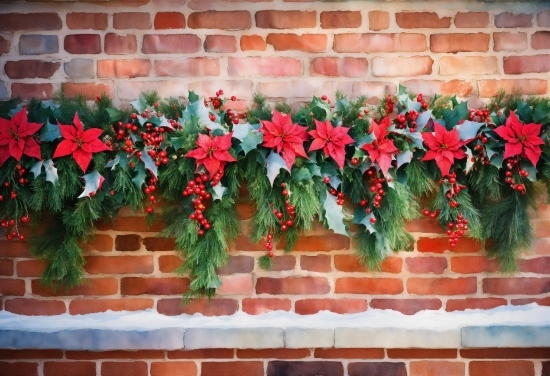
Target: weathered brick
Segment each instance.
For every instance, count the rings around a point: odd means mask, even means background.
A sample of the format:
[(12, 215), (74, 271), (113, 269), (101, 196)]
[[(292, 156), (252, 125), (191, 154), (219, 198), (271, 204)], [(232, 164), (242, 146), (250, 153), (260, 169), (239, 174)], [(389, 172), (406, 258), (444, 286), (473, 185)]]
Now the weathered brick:
[(389, 309), (397, 311), (407, 315), (412, 315), (420, 311), (425, 310), (439, 310), (442, 306), (441, 300), (437, 299), (381, 299), (377, 298), (370, 301), (370, 307), (377, 309)]
[(9, 53), (11, 48), (11, 42), (10, 40), (5, 38), (2, 36), (0, 36), (0, 56), (4, 54)]
[(171, 238), (155, 237), (147, 237), (143, 239), (143, 243), (145, 247), (148, 251), (154, 251), (152, 252), (161, 251), (172, 251), (176, 249), (175, 239)]
[(421, 295), (455, 295), (472, 294), (477, 291), (477, 281), (476, 277), (468, 277), (466, 278), (409, 278), (407, 281), (407, 291), (412, 294)]
[(64, 68), (65, 74), (71, 78), (95, 78), (95, 67), (93, 59), (74, 58), (69, 61), (64, 63)]
[(59, 51), (58, 37), (55, 35), (47, 35), (30, 34), (26, 35), (21, 35), (19, 42), (19, 55), (32, 55), (49, 54), (58, 53)]
[(448, 299), (446, 306), (446, 311), (452, 312), (453, 311), (462, 311), (468, 309), (491, 309), (500, 306), (507, 305), (507, 300), (500, 298), (467, 298), (465, 299)]
[(72, 351), (66, 350), (65, 353), (66, 359), (81, 360), (98, 360), (98, 356), (99, 354), (101, 359), (122, 359), (120, 360), (136, 359), (140, 360), (147, 359), (164, 359), (165, 357), (164, 351), (160, 350), (140, 350), (134, 351), (116, 350), (96, 352), (90, 351)]
[(292, 270), (295, 268), (296, 262), (296, 257), (292, 255), (282, 255), (280, 256), (276, 256), (272, 258), (272, 264), (271, 271), (281, 271)]
[(261, 277), (257, 279), (256, 286), (256, 294), (292, 294), (296, 295), (317, 294), (326, 294), (331, 290), (327, 279), (323, 277), (298, 277), (276, 278)]
[(4, 82), (0, 82), (0, 98), (4, 99), (8, 99), (8, 93), (6, 85)]
[(34, 259), (32, 260), (18, 260), (16, 267), (18, 277), (40, 277), (45, 269), (46, 265), (46, 261)]
[(235, 36), (227, 35), (208, 35), (205, 39), (204, 46), (205, 52), (222, 53), (229, 53), (237, 51), (237, 41)]
[(122, 299), (76, 299), (71, 301), (69, 305), (69, 313), (72, 315), (76, 315), (101, 312), (106, 312), (107, 310), (116, 311), (135, 311), (149, 309), (153, 308), (154, 302), (152, 299), (138, 298), (124, 298)]
[(396, 278), (383, 278), (379, 277), (373, 278), (358, 278), (347, 277), (336, 279), (335, 289), (335, 293), (368, 294), (399, 294), (403, 292), (403, 280)]
[(407, 370), (404, 362), (352, 362), (348, 364), (348, 375), (351, 376), (379, 375), (382, 376), (407, 376)]
[(442, 274), (447, 267), (447, 262), (446, 258), (442, 257), (409, 257), (404, 260), (410, 272), (415, 273), (427, 273)]
[(281, 375), (290, 376), (303, 376), (307, 375), (326, 376), (343, 376), (344, 372), (343, 363), (336, 361), (268, 361), (266, 376), (277, 376)]
[(545, 49), (550, 49), (550, 31), (536, 31), (531, 37), (531, 47), (536, 50)]
[(39, 84), (15, 83), (11, 83), (11, 93), (12, 97), (19, 96), (23, 99), (29, 99), (33, 98), (38, 99), (48, 99), (52, 97), (53, 89), (53, 85), (48, 83)]
[(240, 376), (244, 375), (251, 376), (264, 376), (264, 369), (263, 362), (259, 361), (231, 361), (233, 362), (224, 361), (223, 363), (204, 361), (201, 366), (201, 376), (220, 376), (220, 369), (223, 369), (223, 376)]
[(73, 97), (79, 94), (83, 95), (85, 99), (90, 100), (95, 100), (99, 96), (105, 94), (110, 97), (113, 97), (113, 93), (112, 84), (105, 84), (83, 83), (79, 83), (67, 82), (62, 85), (63, 91), (67, 97)]
[(546, 11), (539, 12), (537, 15), (537, 22), (538, 26), (543, 27), (550, 27), (550, 10), (544, 10)]
[(511, 299), (511, 304), (514, 305), (525, 305), (535, 303), (541, 306), (550, 306), (550, 297), (545, 297), (547, 298), (536, 299), (538, 298), (531, 298), (515, 299)]
[(32, 280), (31, 285), (32, 293), (35, 295), (47, 297), (56, 296), (65, 296), (88, 295), (112, 295), (118, 293), (118, 280), (115, 278), (89, 278), (80, 285), (69, 289), (60, 288), (54, 291), (51, 287), (44, 286), (39, 280)]
[(450, 376), (465, 376), (465, 363), (460, 361), (456, 362), (450, 361), (414, 361), (410, 363), (410, 376), (437, 376), (441, 375)]
[(243, 35), (240, 39), (240, 47), (242, 51), (264, 51), (267, 45), (265, 41), (262, 36), (256, 35)]
[(0, 359), (7, 360), (13, 360), (36, 359), (59, 359), (63, 358), (63, 350), (16, 350), (2, 349), (0, 352)]
[(0, 276), (12, 276), (14, 272), (14, 261), (9, 259), (0, 259)]
[(173, 255), (161, 255), (158, 260), (159, 266), (159, 270), (163, 273), (174, 273), (182, 264), (182, 260), (179, 256)]
[(224, 316), (233, 314), (238, 311), (239, 304), (238, 300), (221, 298), (208, 301), (207, 299), (195, 300), (190, 301), (187, 305), (182, 305), (182, 298), (172, 298), (170, 299), (160, 299), (157, 304), (157, 309), (159, 313), (170, 316), (184, 314), (191, 314), (200, 313), (205, 316)]
[(490, 18), (489, 13), (485, 12), (459, 12), (455, 15), (454, 22), (455, 26), (459, 28), (484, 28), (490, 25)]
[(30, 316), (47, 316), (64, 314), (66, 311), (65, 303), (63, 301), (55, 300), (45, 300), (21, 298), (17, 298), (15, 299), (10, 299), (5, 301), (5, 307), (6, 311), (21, 315)]
[(145, 12), (124, 12), (120, 13), (115, 13), (113, 16), (113, 29), (151, 29), (152, 25), (151, 26), (150, 14)]
[(323, 34), (304, 34), (300, 35), (294, 34), (276, 34), (270, 33), (266, 39), (266, 43), (273, 45), (275, 51), (285, 51), (294, 50), (306, 52), (322, 52), (326, 50), (327, 42), (327, 35)]
[(475, 75), (498, 74), (499, 71), (497, 58), (492, 56), (458, 57), (448, 56), (440, 57), (439, 66), (440, 64), (439, 74), (443, 76), (448, 75), (454, 76), (465, 75)]
[(545, 55), (525, 56), (512, 56), (504, 58), (504, 73), (509, 74), (537, 73), (550, 72), (550, 54)]
[(84, 258), (86, 262), (85, 267), (86, 272), (90, 274), (143, 274), (152, 273), (154, 269), (152, 256), (88, 256)]
[(524, 95), (536, 94), (541, 95), (546, 94), (548, 90), (548, 82), (544, 79), (528, 79), (527, 78), (514, 80), (510, 79), (490, 80), (478, 80), (479, 92), (480, 97), (484, 98), (488, 98), (498, 93), (501, 89), (507, 92), (517, 92)]
[[(278, 81), (276, 82), (259, 82), (256, 86), (256, 90), (263, 95), (268, 98), (286, 98), (290, 96), (290, 90), (291, 86), (289, 81)], [(258, 244), (259, 248), (265, 249), (265, 245), (264, 247), (262, 242)]]
[(7, 296), (21, 296), (25, 295), (25, 281), (21, 279), (0, 278), (0, 295)]
[(75, 12), (67, 13), (66, 20), (66, 24), (69, 29), (84, 29), (103, 30), (107, 29), (108, 23), (108, 14), (104, 13)]
[(154, 29), (181, 29), (185, 28), (186, 24), (185, 17), (183, 13), (177, 12), (159, 12), (155, 14), (154, 23)]
[(396, 21), (399, 27), (407, 29), (422, 28), (427, 28), (431, 29), (438, 28), (449, 28), (451, 24), (451, 17), (439, 17), (436, 13), (432, 12), (397, 12), (396, 15)]
[(218, 11), (210, 10), (208, 11), (191, 13), (188, 18), (188, 26), (193, 29), (214, 29), (239, 30), (250, 29), (252, 25), (251, 14), (247, 11)]
[(226, 349), (209, 349), (187, 350), (183, 350), (167, 351), (167, 355), (168, 359), (230, 359), (234, 358), (234, 349)]
[(195, 91), (198, 95), (202, 95), (207, 97), (211, 95), (221, 88), (223, 88), (225, 92), (230, 93), (241, 100), (252, 100), (253, 85), (251, 80), (240, 79), (232, 80), (223, 80), (217, 79), (213, 80), (197, 81), (189, 83), (189, 90)]
[(482, 348), (480, 349), (460, 349), (460, 356), (465, 359), (548, 359), (550, 356), (550, 348)]
[(541, 376), (550, 376), (550, 361), (545, 361), (547, 362), (542, 362), (542, 371)]
[(390, 24), (389, 12), (376, 10), (374, 11), (369, 11), (368, 15), (369, 19), (369, 29), (373, 31), (378, 31), (388, 29)]
[(262, 10), (256, 12), (255, 15), (256, 26), (260, 28), (277, 29), (312, 28), (316, 26), (316, 12), (312, 11), (305, 11), (291, 10), (287, 11), (277, 10)]
[(189, 280), (186, 278), (173, 278), (171, 277), (161, 278), (126, 277), (121, 279), (121, 295), (165, 295), (182, 294), (188, 290), (189, 286)]
[(469, 375), (472, 376), (535, 376), (535, 371), (533, 361), (521, 361), (473, 361), (469, 363)]
[(150, 376), (165, 376), (169, 375), (174, 376), (193, 376), (197, 375), (197, 366), (195, 362), (190, 361), (186, 362), (152, 362), (151, 367)]
[(363, 58), (345, 57), (341, 58), (337, 57), (321, 57), (312, 59), (310, 65), (310, 74), (313, 76), (347, 77), (352, 77), (356, 78), (365, 77), (368, 71), (368, 63), (367, 59)]
[(395, 84), (388, 82), (375, 82), (363, 81), (359, 82), (349, 81), (339, 81), (336, 89), (343, 93), (352, 98), (356, 98), (363, 95), (370, 97), (370, 96), (374, 96), (380, 98), (384, 97), (389, 94), (394, 94), (397, 92), (397, 88)]
[(392, 349), (387, 349), (387, 354), (389, 358), (394, 359), (450, 359), (457, 358), (458, 351), (455, 349), (425, 349), (403, 348), (394, 348)]
[(442, 253), (446, 250), (450, 250), (457, 253), (477, 253), (481, 248), (481, 243), (471, 238), (461, 238), (456, 247), (451, 249), (449, 246), (448, 238), (427, 238), (423, 237), (418, 240), (417, 244), (417, 248), (419, 252), (433, 253)]
[(311, 356), (311, 349), (300, 349), (278, 348), (274, 349), (237, 349), (236, 354), (237, 358), (244, 359), (302, 359)]
[(107, 33), (105, 36), (105, 53), (110, 54), (129, 54), (137, 52), (137, 43), (136, 36), (132, 34), (122, 35), (124, 34)]
[(143, 40), (142, 53), (193, 53), (198, 52), (201, 48), (202, 43), (200, 38), (193, 34), (167, 34), (153, 35), (147, 34), (149, 35), (144, 35)]
[(541, 257), (525, 260), (521, 260), (517, 263), (519, 267), (522, 272), (526, 272), (542, 274), (550, 274), (550, 257)]
[(304, 299), (295, 301), (295, 312), (302, 315), (308, 315), (317, 313), (321, 311), (325, 310), (341, 314), (363, 312), (367, 310), (367, 301), (364, 299)]
[(234, 57), (229, 57), (229, 63), (228, 72), (230, 76), (267, 76), (271, 77), (282, 76), (302, 76), (302, 65), (300, 60), (298, 59), (287, 57), (246, 57), (242, 58)]
[(105, 361), (101, 363), (101, 376), (119, 376), (123, 375), (142, 376), (148, 376), (148, 366), (146, 362), (142, 361), (120, 362), (113, 362)]
[(128, 252), (129, 251), (136, 251), (140, 249), (142, 240), (141, 236), (134, 234), (127, 235), (118, 235), (115, 239), (115, 250), (118, 251)]
[(406, 59), (399, 57), (374, 57), (372, 65), (372, 72), (375, 77), (390, 77), (413, 76), (427, 75), (432, 73), (433, 59), (428, 56), (414, 56)]
[(291, 302), (289, 299), (267, 298), (247, 298), (242, 300), (242, 308), (243, 312), (253, 315), (265, 313), (278, 310), (290, 311), (291, 307)]
[[(342, 235), (336, 234), (331, 235), (323, 235), (311, 236), (307, 235), (299, 237), (294, 246), (292, 251), (310, 251), (314, 252), (340, 250), (345, 250), (349, 249), (350, 245), (349, 237)], [(282, 248), (282, 241), (277, 247)]]
[(253, 271), (255, 262), (253, 256), (235, 255), (230, 255), (227, 264), (217, 270), (218, 275), (226, 275), (238, 273), (250, 273)]
[(494, 22), (496, 27), (501, 28), (531, 27), (532, 23), (533, 15), (531, 14), (525, 14), (523, 13), (517, 14), (509, 12), (504, 12), (495, 16)]
[(496, 272), (500, 271), (499, 265), (497, 259), (489, 259), (484, 256), (463, 256), (461, 257), (453, 257), (451, 260), (451, 271), (458, 273), (471, 273), (492, 272)]
[(484, 278), (482, 282), (483, 290), (484, 293), (499, 295), (510, 295), (514, 294), (533, 295), (543, 294), (550, 292), (550, 278)]
[(99, 60), (97, 63), (97, 74), (98, 78), (126, 78), (145, 77), (149, 76), (151, 68), (151, 62), (146, 59), (135, 59), (133, 60)]
[(34, 362), (0, 362), (0, 375), (5, 376), (38, 376), (38, 363)]
[[(367, 265), (362, 265), (356, 255), (348, 254), (346, 255), (334, 255), (334, 261), (335, 269), (339, 271), (350, 272), (369, 272)], [(387, 257), (380, 266), (380, 271), (386, 273), (400, 273), (402, 269), (403, 261), (400, 257)]]
[(9, 31), (32, 30), (60, 30), (62, 27), (62, 21), (58, 14), (53, 12), (51, 13), (7, 13), (3, 14), (1, 23), (0, 24), (0, 31)]
[(515, 33), (509, 32), (493, 32), (494, 48), (493, 46), (494, 51), (521, 51), (527, 49), (528, 46), (527, 41), (527, 34), (524, 32), (519, 32)]
[(430, 50), (433, 52), (455, 53), (460, 52), (487, 52), (489, 48), (490, 35), (483, 33), (468, 34), (464, 33), (456, 33), (454, 34), (434, 34), (430, 35)]
[(61, 361), (57, 362), (47, 361), (44, 363), (44, 367), (43, 371), (45, 376), (96, 376), (96, 366), (95, 362), (77, 361)]
[(320, 22), (321, 28), (325, 29), (346, 28), (357, 28), (361, 26), (362, 20), (360, 11), (324, 11), (320, 13)]
[(99, 54), (101, 51), (101, 42), (100, 35), (96, 34), (74, 34), (65, 36), (64, 41), (64, 49), (68, 52), (74, 54)]
[(385, 357), (385, 353), (384, 349), (378, 348), (325, 348), (327, 349), (319, 348), (314, 349), (314, 358), (335, 359), (382, 359)]
[(361, 34), (355, 33), (348, 33), (346, 34), (338, 34), (334, 36), (334, 50), (337, 52), (347, 53), (348, 52), (363, 52), (367, 53), (378, 52), (418, 52), (425, 51), (427, 47), (426, 37), (421, 34), (406, 33), (398, 34), (372, 33), (365, 33)]
[(319, 272), (331, 272), (331, 256), (327, 255), (319, 255), (311, 256), (302, 255), (300, 258), (300, 268), (303, 270)]
[(253, 285), (253, 280), (251, 275), (246, 274), (242, 275), (221, 276), (222, 285), (218, 290), (219, 295), (245, 295), (249, 296), (252, 294), (254, 286)]
[(94, 236), (88, 239), (87, 238), (87, 242), (81, 242), (80, 245), (83, 251), (86, 252), (98, 251), (99, 252), (109, 252), (113, 250), (113, 239), (110, 235), (102, 234), (94, 234)]

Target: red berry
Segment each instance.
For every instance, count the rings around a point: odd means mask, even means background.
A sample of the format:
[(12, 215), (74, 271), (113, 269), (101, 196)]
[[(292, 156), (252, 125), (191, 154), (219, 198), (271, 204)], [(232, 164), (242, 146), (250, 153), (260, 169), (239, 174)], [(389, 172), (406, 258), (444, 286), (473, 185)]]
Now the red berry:
[(326, 95), (322, 95), (321, 99), (324, 101), (327, 100), (327, 96)]
[(353, 165), (357, 165), (359, 162), (358, 158), (352, 158), (351, 160), (351, 164)]
[(327, 184), (330, 182), (330, 178), (327, 176), (326, 175), (323, 179), (323, 182)]
[(282, 225), (281, 227), (281, 231), (286, 231), (287, 230), (287, 226), (286, 225)]
[(22, 217), (21, 218), (21, 222), (26, 223), (29, 221), (29, 217), (28, 216), (24, 216)]
[(371, 223), (374, 224), (378, 221), (377, 220), (375, 217), (371, 217), (370, 220)]
[(231, 100), (234, 101), (236, 101), (237, 97), (236, 99), (236, 96), (231, 96)]
[(204, 231), (203, 230), (199, 230), (198, 233), (198, 235), (202, 237), (204, 235)]
[(153, 213), (153, 209), (154, 211), (153, 207), (150, 207), (150, 206), (146, 208), (147, 213)]

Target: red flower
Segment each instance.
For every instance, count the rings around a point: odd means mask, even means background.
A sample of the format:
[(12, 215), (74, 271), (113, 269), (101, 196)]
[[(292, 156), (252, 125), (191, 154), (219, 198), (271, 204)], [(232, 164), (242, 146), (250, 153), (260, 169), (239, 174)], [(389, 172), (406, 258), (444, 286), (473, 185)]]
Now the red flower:
[(26, 109), (24, 108), (13, 116), (11, 121), (0, 118), (0, 167), (11, 156), (19, 162), (23, 154), (36, 158), (41, 159), (40, 147), (32, 136), (42, 127), (42, 124), (36, 123), (28, 123)]
[(389, 120), (386, 116), (379, 125), (373, 120), (371, 120), (371, 129), (376, 138), (372, 143), (363, 145), (362, 149), (367, 151), (372, 161), (377, 162), (381, 170), (386, 175), (390, 167), (393, 156), (400, 150), (394, 145), (393, 141), (386, 138), (388, 133), (387, 128), (389, 125)]
[(332, 157), (340, 168), (344, 168), (345, 154), (345, 146), (354, 142), (354, 141), (348, 134), (349, 128), (340, 126), (334, 128), (329, 120), (322, 122), (315, 120), (316, 129), (309, 132), (314, 138), (314, 139), (308, 151), (318, 150), (322, 148), (324, 149), (325, 155)]
[(442, 126), (435, 122), (434, 128), (435, 132), (435, 136), (430, 132), (421, 133), (425, 143), (429, 149), (426, 154), (422, 159), (422, 161), (432, 160), (435, 159), (436, 163), (440, 170), (443, 176), (448, 175), (451, 167), (454, 163), (454, 159), (461, 159), (466, 157), (467, 155), (462, 148), (464, 144), (459, 138), (458, 131), (455, 129), (448, 131)]
[(92, 154), (103, 151), (110, 150), (110, 148), (97, 138), (103, 133), (103, 130), (98, 128), (91, 128), (85, 131), (77, 113), (75, 113), (73, 121), (76, 128), (71, 125), (65, 125), (59, 124), (61, 134), (64, 139), (57, 147), (53, 156), (55, 158), (72, 155), (76, 162), (85, 173), (92, 158)]
[(273, 114), (273, 122), (267, 121), (261, 121), (262, 126), (259, 130), (263, 133), (263, 146), (275, 149), (278, 154), (279, 152), (290, 170), (295, 160), (296, 155), (306, 158), (308, 158), (302, 143), (308, 139), (306, 128), (292, 123), (290, 114), (284, 115), (275, 110)]
[(197, 169), (202, 163), (212, 178), (218, 170), (224, 166), (225, 162), (237, 161), (228, 151), (231, 146), (232, 133), (226, 134), (228, 135), (212, 137), (207, 135), (201, 134), (198, 135), (198, 139), (196, 143), (198, 147), (184, 155), (187, 157), (197, 159)]
[(537, 124), (533, 123), (522, 125), (514, 112), (511, 111), (505, 126), (500, 126), (493, 130), (506, 141), (504, 159), (518, 155), (528, 158), (535, 167), (541, 155), (541, 150), (540, 145), (545, 144), (539, 136), (541, 129), (541, 124)]

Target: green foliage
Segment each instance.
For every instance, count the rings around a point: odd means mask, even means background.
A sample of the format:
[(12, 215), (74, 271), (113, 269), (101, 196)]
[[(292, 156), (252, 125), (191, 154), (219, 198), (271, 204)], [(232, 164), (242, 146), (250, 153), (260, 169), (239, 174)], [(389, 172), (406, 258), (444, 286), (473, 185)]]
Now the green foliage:
[(421, 163), (418, 159), (414, 159), (409, 163), (408, 163), (405, 170), (406, 174), (408, 188), (412, 193), (415, 197), (420, 197), (429, 193), (433, 191), (434, 189), (433, 181), (431, 179), (427, 168), (425, 164)]
[(267, 103), (267, 99), (262, 95), (258, 93), (254, 93), (253, 98), (254, 105), (248, 110), (248, 121), (252, 124), (256, 124), (260, 122), (260, 120), (271, 120), (271, 113), (272, 109)]

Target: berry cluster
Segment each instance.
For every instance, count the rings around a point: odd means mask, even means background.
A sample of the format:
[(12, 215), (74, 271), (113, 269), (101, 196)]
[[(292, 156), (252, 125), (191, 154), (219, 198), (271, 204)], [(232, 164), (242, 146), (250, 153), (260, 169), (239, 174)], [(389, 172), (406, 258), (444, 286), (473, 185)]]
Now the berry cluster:
[[(17, 222), (16, 220), (12, 218), (13, 219), (0, 219), (0, 227), (7, 229), (12, 226), (12, 231), (7, 230), (6, 234), (6, 238), (8, 241), (15, 240), (19, 240), (23, 241), (25, 240), (25, 236), (24, 235), (19, 233), (17, 226)], [(29, 222), (29, 217), (27, 216), (23, 216), (20, 218), (20, 222), (25, 223)]]
[(327, 188), (329, 189), (329, 193), (333, 196), (337, 196), (336, 202), (338, 205), (343, 206), (344, 204), (345, 195), (343, 192), (339, 192), (334, 188), (330, 185), (330, 177), (327, 176), (323, 178), (324, 183), (327, 184)]
[(470, 121), (474, 121), (482, 123), (486, 123), (490, 125), (492, 122), (488, 109), (479, 109), (477, 110), (473, 109), (469, 109), (469, 119)]
[(146, 180), (146, 185), (144, 188), (144, 193), (149, 196), (150, 205), (146, 208), (147, 213), (149, 213), (149, 214), (153, 213), (153, 209), (152, 205), (156, 203), (156, 198), (153, 194), (153, 192), (157, 189), (158, 179), (157, 177), (153, 176), (152, 176)]
[(474, 148), (474, 152), (476, 152), (478, 156), (470, 158), (473, 163), (477, 162), (482, 163), (486, 165), (490, 165), (490, 159), (487, 157), (484, 144), (485, 145), (489, 141), (488, 137), (486, 137), (484, 133), (480, 133), (477, 137), (477, 143), (475, 147)]
[[(284, 212), (275, 208), (273, 204), (270, 204), (273, 213), (277, 219), (279, 223), (281, 231), (285, 231), (294, 225), (294, 219), (296, 215), (295, 208), (289, 201), (289, 197), (290, 193), (287, 188), (287, 184), (284, 182), (280, 184), (281, 189), (281, 193), (285, 200), (285, 208)], [(273, 257), (273, 246), (272, 244), (273, 236), (270, 231), (266, 237), (265, 247), (267, 253), (269, 257)]]
[[(221, 97), (224, 93), (222, 89), (221, 89), (216, 92), (214, 97), (209, 97), (209, 101), (215, 110), (219, 110), (223, 105), (224, 101)], [(235, 114), (231, 109), (227, 109), (226, 113), (226, 118), (228, 122), (235, 124), (239, 124), (239, 116), (236, 112)], [(216, 117), (213, 113), (209, 114), (209, 118), (213, 123), (216, 119)], [(231, 96), (231, 101), (236, 101), (236, 96)], [(207, 106), (209, 102), (205, 101), (205, 106)]]
[(273, 253), (273, 245), (272, 243), (273, 239), (273, 235), (270, 233), (268, 233), (266, 237), (266, 241), (264, 245), (265, 246), (268, 257), (272, 258), (274, 254)]
[(385, 191), (383, 185), (386, 181), (391, 183), (392, 179), (390, 178), (385, 179), (382, 175), (380, 178), (377, 174), (375, 169), (372, 167), (366, 171), (367, 175), (369, 178), (369, 188), (370, 192), (374, 194), (373, 203), (373, 207), (377, 209), (380, 208), (382, 199), (386, 192)]
[(206, 208), (203, 201), (211, 198), (211, 194), (206, 189), (206, 184), (209, 180), (208, 176), (203, 172), (198, 174), (197, 173), (194, 179), (189, 181), (186, 188), (181, 194), (185, 197), (192, 196), (192, 201), (194, 209), (193, 213), (189, 217), (190, 220), (195, 220), (197, 232), (199, 236), (203, 236), (205, 232), (211, 228), (209, 221), (205, 218), (203, 213)]
[(520, 178), (526, 178), (530, 175), (527, 171), (522, 169), (519, 162), (519, 156), (508, 159), (506, 164), (505, 181), (506, 184), (509, 184), (511, 189), (515, 190), (523, 195), (526, 194), (526, 188), (524, 184), (520, 183), (516, 183), (516, 182), (513, 176), (514, 174), (514, 169), (516, 169), (518, 174)]
[(416, 119), (418, 118), (419, 114), (416, 110), (411, 110), (403, 114), (399, 114), (396, 118), (395, 120), (397, 129), (404, 129), (408, 127), (410, 130), (410, 132), (415, 132), (417, 127)]
[(387, 115), (391, 114), (394, 110), (395, 102), (394, 103), (393, 98), (391, 95), (387, 95), (384, 101), (384, 106), (385, 114)]

